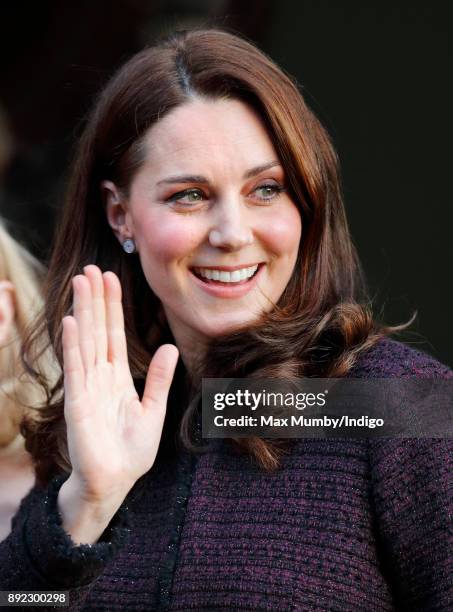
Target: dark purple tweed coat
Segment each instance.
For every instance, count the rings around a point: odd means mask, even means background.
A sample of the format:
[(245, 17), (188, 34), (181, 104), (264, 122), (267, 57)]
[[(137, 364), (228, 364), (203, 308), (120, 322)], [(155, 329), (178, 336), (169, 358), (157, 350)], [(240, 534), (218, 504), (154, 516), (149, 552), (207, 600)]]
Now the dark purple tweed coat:
[[(55, 479), (47, 490), (32, 490), (13, 521), (14, 531), (0, 546), (0, 589), (69, 589), (72, 610), (222, 610), (380, 611), (403, 610), (412, 611), (453, 611), (453, 439), (299, 440), (284, 461), (283, 468), (273, 475), (259, 471), (247, 457), (235, 454), (226, 441), (215, 441), (208, 452), (198, 457), (179, 452), (175, 458), (159, 454), (154, 467), (138, 482), (97, 544), (74, 547), (61, 527), (55, 501), (62, 478)], [(363, 357), (351, 375), (358, 377), (453, 377), (452, 372), (428, 356), (391, 340), (383, 340)]]

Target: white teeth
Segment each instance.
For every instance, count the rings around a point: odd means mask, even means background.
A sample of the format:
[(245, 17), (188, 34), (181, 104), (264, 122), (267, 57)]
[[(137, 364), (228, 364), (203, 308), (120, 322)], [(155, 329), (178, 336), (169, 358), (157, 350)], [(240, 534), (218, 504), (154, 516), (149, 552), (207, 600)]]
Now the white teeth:
[(253, 276), (258, 268), (258, 264), (250, 267), (244, 268), (230, 272), (204, 268), (194, 268), (195, 272), (201, 276), (209, 280), (215, 280), (228, 283), (233, 283), (242, 281)]

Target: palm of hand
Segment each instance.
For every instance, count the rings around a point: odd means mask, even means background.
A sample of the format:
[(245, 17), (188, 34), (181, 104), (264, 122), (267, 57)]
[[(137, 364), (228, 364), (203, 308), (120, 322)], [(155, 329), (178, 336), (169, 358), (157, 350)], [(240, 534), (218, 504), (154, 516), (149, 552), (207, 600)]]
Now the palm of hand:
[(74, 315), (63, 319), (63, 344), (65, 387), (65, 417), (67, 426), (68, 448), (74, 476), (80, 482), (86, 496), (95, 499), (102, 499), (119, 490), (128, 491), (139, 477), (150, 469), (154, 462), (159, 445), (166, 411), (166, 403), (178, 356), (177, 348), (170, 344), (160, 347), (152, 359), (148, 372), (143, 399), (139, 400), (129, 369), (121, 299), (121, 287), (118, 279), (111, 271), (103, 274), (96, 266), (86, 266), (84, 275), (76, 276), (73, 281), (74, 293)]

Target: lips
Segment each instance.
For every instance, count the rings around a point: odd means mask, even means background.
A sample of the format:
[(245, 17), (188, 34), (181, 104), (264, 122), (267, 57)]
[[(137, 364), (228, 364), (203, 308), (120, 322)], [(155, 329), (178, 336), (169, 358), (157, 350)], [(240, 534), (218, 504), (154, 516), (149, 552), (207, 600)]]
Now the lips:
[[(250, 291), (255, 285), (265, 266), (264, 262), (245, 267), (237, 267), (229, 271), (224, 269), (224, 265), (217, 268), (202, 268), (196, 267), (190, 269), (192, 276), (198, 287), (209, 294), (216, 297), (231, 298), (241, 297)], [(221, 273), (229, 275), (229, 280), (220, 280)], [(212, 278), (215, 274), (216, 271), (219, 276), (218, 280)], [(235, 280), (238, 272), (242, 275), (239, 280)], [(210, 278), (205, 277), (210, 276)]]
[(192, 271), (197, 277), (206, 282), (216, 282), (232, 284), (233, 283), (239, 283), (247, 280), (254, 276), (254, 275), (258, 269), (258, 264), (256, 264), (251, 266), (238, 268), (233, 270), (226, 270), (218, 268), (205, 268), (195, 267)]

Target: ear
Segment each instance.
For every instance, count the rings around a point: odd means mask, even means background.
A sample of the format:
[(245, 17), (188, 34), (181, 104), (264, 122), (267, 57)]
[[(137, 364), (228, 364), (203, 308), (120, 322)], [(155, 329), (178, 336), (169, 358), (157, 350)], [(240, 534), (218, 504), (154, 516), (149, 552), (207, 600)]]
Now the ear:
[(128, 238), (133, 238), (133, 234), (129, 215), (127, 209), (127, 203), (117, 187), (112, 181), (104, 180), (101, 184), (103, 198), (107, 220), (115, 235), (121, 244)]
[(15, 316), (14, 287), (11, 282), (6, 280), (4, 281), (0, 281), (0, 347), (4, 345), (8, 341), (12, 326), (14, 322)]

